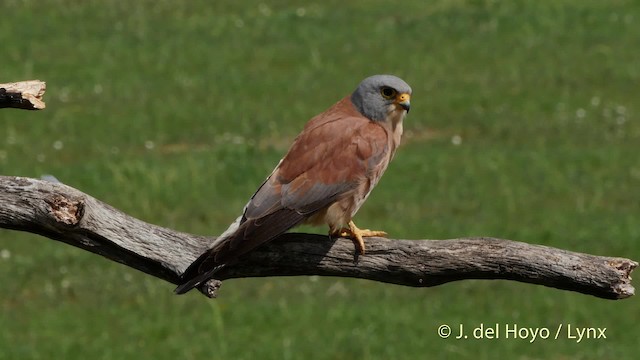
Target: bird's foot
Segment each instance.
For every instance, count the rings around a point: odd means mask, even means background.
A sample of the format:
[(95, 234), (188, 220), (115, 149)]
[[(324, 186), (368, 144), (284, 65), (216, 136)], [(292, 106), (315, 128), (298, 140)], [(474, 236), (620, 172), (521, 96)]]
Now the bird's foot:
[(350, 238), (353, 242), (356, 250), (360, 255), (364, 255), (365, 251), (364, 237), (379, 237), (388, 235), (383, 231), (378, 231), (366, 229), (359, 229), (352, 220), (349, 223), (349, 228), (343, 228), (335, 234), (341, 237)]

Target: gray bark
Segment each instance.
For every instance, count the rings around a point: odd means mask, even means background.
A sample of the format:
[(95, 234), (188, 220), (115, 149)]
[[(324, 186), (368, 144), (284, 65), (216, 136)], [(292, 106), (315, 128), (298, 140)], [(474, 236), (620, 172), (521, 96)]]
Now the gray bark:
[[(639, 263), (628, 259), (584, 254), (538, 245), (486, 237), (443, 240), (392, 240), (381, 238), (366, 238), (367, 253), (355, 258), (352, 241), (345, 239), (331, 239), (323, 235), (290, 233), (284, 235), (270, 243), (251, 252), (237, 263), (224, 269), (199, 289), (206, 295), (214, 298), (222, 280), (246, 277), (314, 275), (358, 278), (414, 287), (428, 287), (465, 279), (498, 279), (513, 280), (579, 292), (607, 299), (622, 299), (634, 295), (630, 274)], [(39, 234), (92, 252), (175, 284), (180, 282), (180, 274), (205, 250), (215, 238), (184, 233), (153, 225), (134, 218), (92, 197), (64, 184), (20, 177), (0, 176), (0, 227)]]

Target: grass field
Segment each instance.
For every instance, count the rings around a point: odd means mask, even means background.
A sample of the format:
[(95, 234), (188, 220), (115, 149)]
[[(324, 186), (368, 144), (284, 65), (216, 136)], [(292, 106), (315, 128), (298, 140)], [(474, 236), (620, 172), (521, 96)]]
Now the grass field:
[[(640, 79), (640, 2), (628, 0), (506, 1), (326, 1), (311, 5), (292, 2), (120, 1), (4, 0), (0, 2), (0, 82), (39, 79), (47, 81), (46, 111), (0, 110), (0, 174), (38, 177), (46, 173), (146, 221), (188, 232), (213, 235), (222, 232), (285, 151), (306, 120), (353, 90), (361, 79), (374, 73), (394, 73), (413, 85), (414, 94), (403, 145), (382, 181), (355, 219), (361, 226), (386, 229), (393, 238), (436, 239), (476, 235), (500, 237), (597, 254), (640, 259), (640, 124), (638, 94)], [(172, 285), (72, 247), (29, 234), (0, 230), (0, 359), (425, 359), (429, 358), (516, 359), (629, 359), (637, 355), (640, 307), (636, 298), (615, 302), (538, 286), (502, 281), (465, 281), (428, 289), (413, 289), (364, 281), (313, 277), (232, 280), (225, 283), (220, 298), (212, 302), (197, 294), (174, 296)], [(488, 340), (443, 340), (435, 333), (440, 324), (471, 328), (483, 323), (556, 329), (558, 325), (607, 328), (606, 339)]]

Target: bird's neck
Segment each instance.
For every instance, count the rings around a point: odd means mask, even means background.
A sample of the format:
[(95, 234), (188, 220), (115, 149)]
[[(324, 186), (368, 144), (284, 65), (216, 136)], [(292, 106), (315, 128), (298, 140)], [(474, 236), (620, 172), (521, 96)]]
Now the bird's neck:
[(402, 110), (397, 110), (391, 113), (386, 123), (388, 127), (388, 131), (390, 132), (390, 138), (392, 153), (393, 154), (401, 142), (401, 138), (403, 133), (403, 120), (406, 115), (406, 111)]

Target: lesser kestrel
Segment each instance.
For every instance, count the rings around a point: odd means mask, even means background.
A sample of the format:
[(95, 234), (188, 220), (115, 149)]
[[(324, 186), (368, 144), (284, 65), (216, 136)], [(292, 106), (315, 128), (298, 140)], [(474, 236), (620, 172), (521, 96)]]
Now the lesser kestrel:
[(212, 277), (223, 266), (233, 263), (238, 257), (271, 240), (299, 224), (328, 224), (330, 236), (351, 238), (358, 252), (365, 253), (364, 237), (387, 235), (383, 231), (360, 230), (352, 220), (386, 169), (400, 143), (403, 130), (402, 122), (410, 108), (411, 87), (400, 78), (390, 75), (376, 75), (364, 79), (354, 92), (308, 122), (287, 153), (245, 206), (243, 213), (185, 272), (182, 277), (184, 282), (175, 291), (180, 294), (186, 292)]

